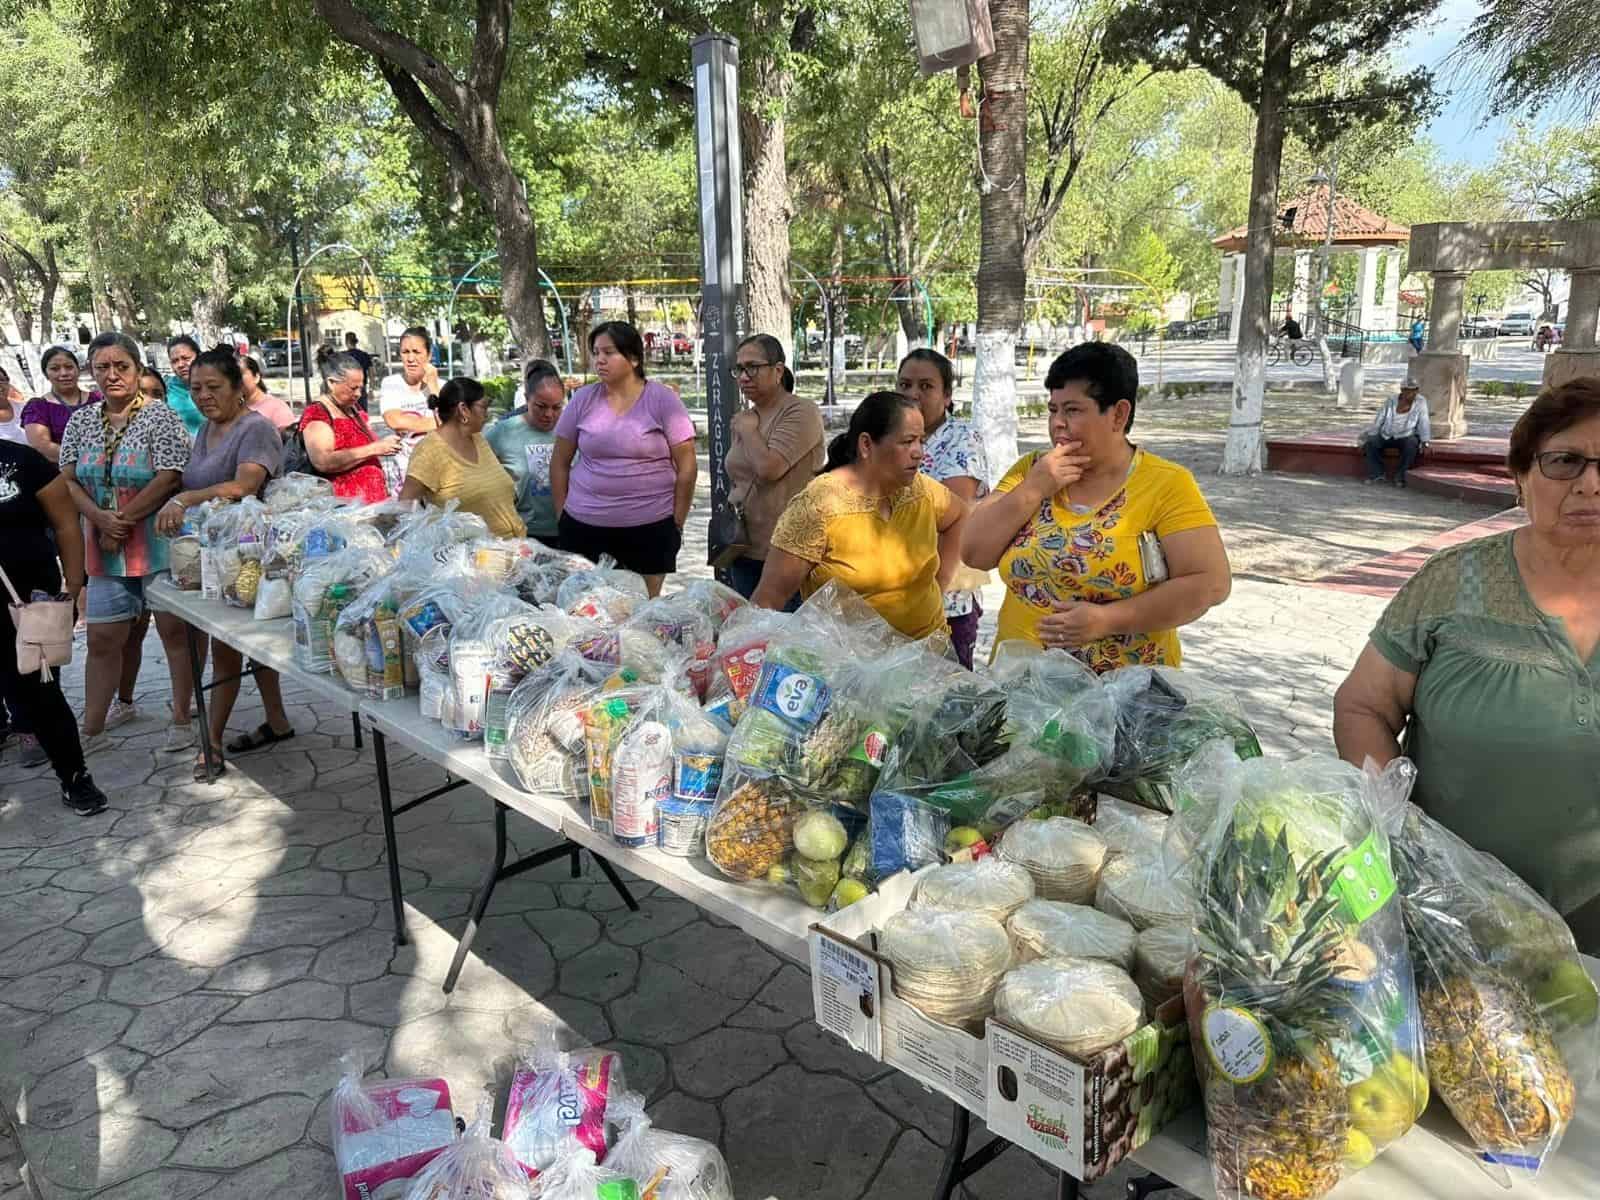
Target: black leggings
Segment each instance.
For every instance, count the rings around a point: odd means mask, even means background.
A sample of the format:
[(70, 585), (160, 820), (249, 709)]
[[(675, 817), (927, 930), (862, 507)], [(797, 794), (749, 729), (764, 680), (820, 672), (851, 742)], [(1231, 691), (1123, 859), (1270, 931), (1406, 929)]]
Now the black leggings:
[[(27, 713), (30, 726), (58, 776), (65, 784), (83, 771), (85, 765), (76, 719), (53, 672), (51, 682), (43, 683), (37, 670), (24, 677), (18, 673), (15, 650), (16, 632), (9, 610), (10, 596), (5, 594), (5, 604), (0, 604), (0, 693), (12, 710)], [(19, 595), (26, 600), (32, 590), (39, 589), (54, 594), (60, 589), (60, 575), (53, 563), (48, 565), (2, 563)]]

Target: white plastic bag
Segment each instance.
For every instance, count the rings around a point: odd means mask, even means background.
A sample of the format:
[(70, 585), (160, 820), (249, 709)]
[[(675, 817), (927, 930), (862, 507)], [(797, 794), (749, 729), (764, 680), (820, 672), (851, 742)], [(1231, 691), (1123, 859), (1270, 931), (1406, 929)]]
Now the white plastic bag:
[(333, 1091), (330, 1110), (331, 1144), (342, 1183), (344, 1200), (367, 1200), (372, 1197), (401, 1195), (400, 1190), (456, 1139), (448, 1085), (442, 1078), (379, 1080), (363, 1085), (361, 1062), (352, 1053), (341, 1060), (345, 1073)]

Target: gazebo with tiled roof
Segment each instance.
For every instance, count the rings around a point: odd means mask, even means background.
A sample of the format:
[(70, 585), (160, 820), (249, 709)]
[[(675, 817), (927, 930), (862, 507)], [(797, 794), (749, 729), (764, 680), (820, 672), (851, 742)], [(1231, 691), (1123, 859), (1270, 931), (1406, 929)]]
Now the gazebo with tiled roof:
[[(1409, 241), (1410, 230), (1365, 207), (1346, 195), (1334, 196), (1332, 252), (1360, 252), (1362, 257), (1357, 288), (1357, 325), (1369, 331), (1396, 329), (1398, 321), (1401, 246)], [(1311, 303), (1311, 255), (1328, 243), (1329, 188), (1318, 183), (1279, 206), (1275, 235), (1275, 253), (1295, 255), (1295, 285), (1289, 308), (1302, 322)], [(1238, 331), (1243, 293), (1243, 272), (1248, 226), (1237, 227), (1212, 240), (1221, 253), (1218, 312), (1232, 311), (1231, 330)], [(1383, 262), (1380, 291), (1378, 263)]]

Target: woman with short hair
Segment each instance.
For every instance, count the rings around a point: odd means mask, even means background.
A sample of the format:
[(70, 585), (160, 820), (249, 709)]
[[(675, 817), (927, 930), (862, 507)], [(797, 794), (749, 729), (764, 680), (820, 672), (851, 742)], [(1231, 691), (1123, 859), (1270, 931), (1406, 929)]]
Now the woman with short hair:
[(792, 500), (777, 523), (763, 574), (751, 602), (760, 607), (781, 610), (797, 589), (808, 598), (832, 579), (863, 597), (894, 629), (916, 640), (947, 629), (942, 596), (957, 564), (966, 504), (948, 488), (920, 472), (923, 444), (922, 414), (916, 402), (894, 391), (869, 394), (852, 415), (849, 428), (830, 443), (825, 471)]
[(451, 379), (432, 402), (440, 427), (424, 439), (413, 453), (400, 498), (441, 505), (454, 500), (461, 510), (481, 516), (494, 537), (517, 538), (527, 534), (516, 509), (514, 484), (482, 432), (488, 416), (489, 401), (482, 384), (472, 378)]
[(382, 460), (397, 454), (401, 444), (398, 436), (375, 437), (365, 412), (359, 407), (364, 375), (358, 360), (343, 352), (329, 355), (318, 363), (323, 382), (320, 395), (302, 413), (299, 425), (307, 456), (316, 472), (329, 479), (335, 495), (373, 503), (389, 498), (390, 492)]
[(49, 384), (49, 391), (28, 402), (22, 411), (21, 419), (28, 444), (53, 463), (60, 463), (60, 440), (72, 415), (85, 404), (94, 402), (80, 388), (81, 365), (75, 353), (65, 346), (52, 346), (41, 355), (41, 369)]
[[(188, 510), (213, 499), (234, 501), (260, 496), (266, 485), (281, 470), (283, 441), (268, 419), (249, 408), (244, 399), (243, 374), (237, 355), (230, 349), (218, 349), (201, 354), (190, 369), (192, 396), (207, 419), (197, 436), (182, 478), (182, 489), (168, 500), (157, 518), (157, 531), (168, 538), (179, 534)], [(223, 736), (239, 693), (243, 663), (240, 651), (218, 640), (213, 644), (213, 680), (207, 714), (213, 761), (224, 771)], [(226, 745), (229, 752), (239, 753), (293, 736), (294, 730), (285, 712), (278, 673), (257, 665), (254, 674), (268, 719), (262, 726)], [(195, 761), (194, 779), (207, 780), (203, 749)], [(203, 635), (196, 638), (203, 672), (207, 641)], [(183, 667), (195, 674), (185, 653)]]
[[(94, 339), (88, 349), (89, 365), (103, 398), (100, 404), (80, 409), (68, 422), (61, 445), (61, 472), (85, 525), (87, 584), (83, 609), (88, 629), (88, 660), (85, 670), (84, 752), (91, 754), (103, 744), (113, 695), (132, 696), (142, 659), (143, 640), (152, 615), (145, 596), (149, 582), (168, 567), (168, 541), (156, 532), (156, 515), (178, 486), (190, 456), (190, 439), (177, 415), (169, 407), (149, 401), (139, 389), (139, 346), (125, 334), (107, 331)], [(193, 739), (189, 708), (192, 695), (183, 622), (171, 614), (157, 613), (154, 618), (167, 656), (172, 688), (172, 721), (166, 749), (187, 750)], [(131, 703), (118, 712), (118, 723), (133, 716)]]
[(1341, 757), (1354, 764), (1386, 763), (1403, 753), (1418, 766), (1413, 801), (1477, 849), (1499, 858), (1545, 898), (1567, 922), (1582, 952), (1600, 954), (1600, 603), (1600, 378), (1587, 376), (1542, 391), (1512, 429), (1507, 462), (1528, 518), (1526, 525), (1437, 551), (1389, 602), (1352, 671), (1335, 695), (1333, 733)]
[(172, 374), (168, 377), (166, 390), (167, 404), (179, 417), (191, 437), (198, 432), (205, 419), (193, 400), (189, 387), (189, 373), (200, 352), (199, 342), (187, 335), (180, 335), (169, 340), (167, 347)]
[(403, 331), (399, 344), (401, 372), (384, 377), (379, 392), (380, 421), (400, 439), (395, 465), (398, 475), (403, 478), (408, 468), (410, 456), (425, 437), (437, 428), (438, 424), (430, 402), (441, 391), (438, 371), (432, 361), (432, 337), (424, 326), (413, 326)]
[(645, 378), (645, 349), (638, 331), (626, 321), (607, 321), (596, 326), (589, 335), (592, 365), (599, 382), (575, 391), (555, 429), (556, 441), (551, 466), (552, 488), (563, 548), (594, 560), (608, 553), (623, 567), (644, 576), (650, 595), (658, 595), (665, 575), (675, 570), (683, 528), (693, 504), (697, 467), (694, 424), (675, 390)]

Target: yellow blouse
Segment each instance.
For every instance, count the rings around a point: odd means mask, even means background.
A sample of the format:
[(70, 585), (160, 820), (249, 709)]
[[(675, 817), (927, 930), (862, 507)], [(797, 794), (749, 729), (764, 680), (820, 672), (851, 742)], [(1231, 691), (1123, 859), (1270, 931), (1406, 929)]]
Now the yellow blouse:
[(413, 478), (425, 486), (439, 505), (454, 498), (462, 510), (482, 516), (494, 537), (517, 538), (526, 537), (526, 526), (516, 511), (514, 483), (481, 433), (473, 436), (478, 462), (471, 463), (457, 455), (437, 431), (425, 436), (413, 451), (408, 468), (408, 478)]
[[(1051, 602), (1071, 599), (1108, 604), (1140, 594), (1148, 588), (1138, 544), (1139, 534), (1151, 529), (1160, 539), (1191, 529), (1216, 526), (1216, 521), (1189, 470), (1142, 450), (1137, 450), (1125, 485), (1094, 512), (1074, 513), (1062, 491), (1043, 503), (1037, 513), (1023, 526), (1000, 559), (999, 574), (1007, 589), (999, 616), (995, 644), (1015, 638), (1039, 644), (1038, 622), (1053, 610)], [(1082, 646), (1072, 653), (1098, 673), (1133, 664), (1180, 666), (1181, 650), (1175, 628), (1134, 635), (1116, 635)], [(996, 487), (995, 492), (1008, 492), (1021, 485), (1041, 451), (1019, 458)]]
[(942, 595), (937, 581), (939, 526), (956, 497), (946, 486), (921, 474), (891, 498), (889, 518), (883, 518), (877, 498), (854, 490), (837, 471), (817, 477), (787, 505), (774, 530), (772, 545), (814, 565), (801, 584), (802, 595), (809, 597), (832, 579), (862, 596), (889, 624), (908, 637), (920, 639), (946, 627)]

